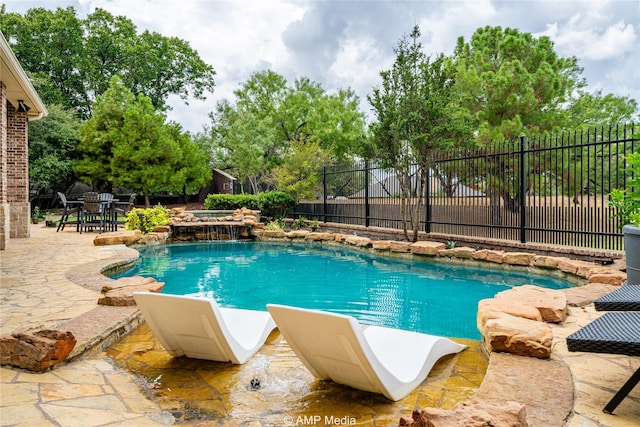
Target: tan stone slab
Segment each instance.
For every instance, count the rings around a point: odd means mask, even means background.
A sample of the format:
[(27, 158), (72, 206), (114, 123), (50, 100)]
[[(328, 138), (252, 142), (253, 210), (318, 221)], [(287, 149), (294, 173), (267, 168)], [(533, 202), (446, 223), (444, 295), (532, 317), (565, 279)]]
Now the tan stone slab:
[(26, 404), (22, 405), (0, 406), (0, 421), (3, 426), (37, 426), (39, 427), (58, 426), (61, 424), (54, 424), (45, 418), (44, 414), (33, 404)]
[(409, 252), (412, 244), (411, 242), (394, 241), (390, 241), (389, 249), (393, 252), (405, 253)]
[(573, 381), (571, 372), (566, 364), (556, 360), (542, 360), (506, 354), (492, 354), (486, 378), (478, 391), (478, 398), (521, 402), (525, 404), (527, 421), (531, 427), (558, 426), (563, 426), (565, 421), (570, 416), (573, 406)]
[(549, 322), (560, 322), (564, 321), (566, 317), (567, 303), (565, 295), (562, 291), (543, 288), (532, 285), (523, 285), (497, 293), (495, 299), (503, 299), (534, 306), (539, 310), (544, 321)]
[(454, 258), (470, 259), (476, 251), (475, 249), (468, 247), (457, 247), (455, 248), (439, 250), (437, 255)]
[(414, 254), (421, 255), (432, 256), (436, 256), (440, 250), (444, 250), (446, 246), (442, 243), (438, 242), (426, 241), (419, 241), (414, 243), (410, 247), (410, 252)]

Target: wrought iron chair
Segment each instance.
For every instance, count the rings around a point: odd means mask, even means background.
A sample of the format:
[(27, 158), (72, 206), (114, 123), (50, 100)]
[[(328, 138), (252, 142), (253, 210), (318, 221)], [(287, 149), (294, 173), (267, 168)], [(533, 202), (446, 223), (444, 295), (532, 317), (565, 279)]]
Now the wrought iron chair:
[[(113, 229), (116, 230), (118, 225), (122, 225), (126, 223), (126, 218), (130, 210), (133, 208), (136, 197), (136, 194), (130, 194), (128, 201), (114, 201), (112, 206), (113, 214)], [(119, 221), (118, 216), (120, 216), (124, 219), (120, 220)]]
[[(80, 202), (74, 202), (68, 201), (65, 195), (61, 192), (56, 192), (61, 201), (63, 205), (63, 212), (56, 231), (64, 230), (65, 224), (76, 224), (76, 231), (80, 230), (79, 229), (80, 219)], [(71, 215), (75, 215), (75, 219), (70, 220)]]
[(100, 194), (93, 192), (88, 192), (83, 195), (83, 202), (81, 211), (80, 226), (80, 232), (98, 227), (100, 233), (102, 233), (109, 221), (109, 208), (110, 202), (103, 200), (102, 199)]

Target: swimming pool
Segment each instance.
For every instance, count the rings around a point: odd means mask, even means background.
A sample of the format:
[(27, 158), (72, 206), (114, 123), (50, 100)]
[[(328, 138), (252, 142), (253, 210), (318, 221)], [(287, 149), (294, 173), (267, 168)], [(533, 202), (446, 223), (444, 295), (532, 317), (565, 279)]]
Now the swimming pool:
[(153, 277), (166, 284), (162, 293), (187, 295), (192, 294), (213, 297), (220, 305), (229, 307), (264, 310), (267, 303), (273, 303), (325, 310), (355, 316), (362, 324), (372, 324), (464, 339), (481, 339), (476, 324), (477, 302), (482, 299), (493, 297), (496, 293), (518, 285), (531, 284), (556, 289), (567, 288), (573, 284), (559, 278), (497, 268), (481, 268), (421, 259), (398, 259), (342, 247), (296, 243), (238, 242), (204, 242), (202, 243), (169, 245), (140, 249), (141, 256), (133, 268), (110, 277), (115, 278), (134, 275)]

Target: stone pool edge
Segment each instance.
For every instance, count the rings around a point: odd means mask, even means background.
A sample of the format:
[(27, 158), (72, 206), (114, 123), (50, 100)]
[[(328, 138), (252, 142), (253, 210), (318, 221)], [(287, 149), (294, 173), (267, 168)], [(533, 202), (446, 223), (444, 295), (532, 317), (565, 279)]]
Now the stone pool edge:
[[(451, 262), (475, 266), (486, 266), (529, 271), (544, 275), (559, 277), (581, 286), (591, 284), (621, 285), (626, 279), (625, 274), (613, 268), (570, 258), (542, 256), (526, 253), (484, 249), (460, 248), (446, 249), (442, 243), (424, 241), (416, 242), (377, 241), (363, 237), (334, 233), (291, 232), (287, 233), (260, 231), (256, 230), (255, 239), (270, 242), (290, 242), (295, 241), (333, 246), (347, 245), (359, 250), (400, 258), (424, 257), (441, 262)], [(130, 242), (125, 240), (132, 248), (123, 244), (104, 246), (104, 250), (112, 250), (114, 254), (111, 258), (85, 264), (70, 269), (67, 275), (68, 279), (81, 286), (96, 290), (113, 280), (105, 276), (104, 273), (122, 268), (135, 262), (139, 255), (135, 247), (163, 244), (168, 241), (170, 234), (163, 231)], [(70, 356), (70, 360), (105, 349), (126, 335), (143, 321), (136, 307), (102, 307), (101, 310), (119, 310), (120, 320), (99, 334), (93, 341), (82, 346)], [(521, 385), (519, 378), (514, 384), (504, 384), (505, 378), (499, 373), (504, 370), (504, 358), (518, 356), (490, 353), (486, 377), (473, 398), (509, 401), (513, 399), (512, 388)], [(575, 386), (568, 366), (560, 359), (553, 357), (553, 362), (566, 367), (568, 378), (558, 378), (557, 382), (566, 384), (556, 389), (569, 390), (565, 405), (557, 406), (558, 418), (566, 421), (572, 417), (575, 398)], [(526, 406), (536, 412), (537, 402), (525, 402)], [(105, 234), (94, 239), (94, 244), (99, 245), (98, 241), (110, 236)], [(84, 323), (86, 319), (77, 318), (70, 321)], [(500, 380), (498, 388), (493, 383)]]

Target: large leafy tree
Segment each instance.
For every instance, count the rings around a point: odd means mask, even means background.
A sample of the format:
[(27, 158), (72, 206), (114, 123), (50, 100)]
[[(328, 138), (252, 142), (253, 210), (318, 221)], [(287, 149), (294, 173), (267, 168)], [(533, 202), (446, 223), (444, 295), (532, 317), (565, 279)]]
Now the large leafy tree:
[(145, 205), (149, 205), (149, 193), (155, 191), (187, 191), (205, 184), (210, 178), (206, 156), (176, 124), (165, 124), (165, 117), (156, 111), (149, 97), (140, 94), (136, 97), (126, 89), (119, 77), (113, 77), (109, 88), (96, 100), (94, 115), (82, 125), (80, 147), (83, 157), (77, 164), (75, 170), (86, 180), (99, 185), (105, 183), (110, 185), (124, 187), (143, 194), (145, 198)]
[[(319, 150), (316, 157), (336, 161), (349, 155), (365, 137), (364, 115), (358, 111), (357, 98), (351, 90), (341, 90), (334, 94), (327, 93), (320, 85), (305, 78), (299, 78), (291, 86), (280, 74), (267, 70), (255, 73), (235, 93), (235, 103), (225, 100), (219, 103), (215, 112), (211, 114), (212, 124), (207, 131), (213, 158), (216, 166), (228, 170), (242, 181), (249, 181), (252, 191), (257, 192), (261, 185), (268, 188), (279, 185), (274, 181), (273, 170), (296, 158), (296, 153), (304, 152), (300, 144), (312, 144)], [(300, 170), (298, 165), (287, 170)], [(311, 175), (304, 178), (314, 181)]]
[[(516, 29), (487, 26), (476, 31), (468, 42), (460, 37), (454, 55), (456, 70), (456, 91), (460, 105), (471, 113), (476, 121), (478, 143), (491, 144), (498, 155), (487, 157), (487, 161), (478, 161), (485, 175), (472, 178), (483, 181), (492, 207), (492, 223), (501, 223), (500, 205), (512, 211), (518, 210), (522, 189), (519, 177), (526, 176), (528, 184), (548, 179), (553, 173), (544, 169), (544, 165), (571, 162), (565, 158), (550, 161), (551, 152), (545, 152), (526, 166), (507, 154), (515, 148), (511, 145), (521, 135), (538, 135), (549, 132), (593, 126), (613, 125), (637, 118), (637, 103), (628, 98), (599, 93), (591, 94), (586, 91), (586, 82), (581, 76), (582, 71), (575, 57), (561, 57), (554, 50), (553, 42), (547, 37), (535, 37)], [(564, 189), (573, 194), (582, 191), (587, 184), (586, 178), (566, 180), (577, 184)]]
[(62, 191), (74, 181), (73, 170), (73, 162), (79, 157), (76, 149), (79, 139), (81, 124), (73, 111), (58, 105), (54, 104), (48, 106), (49, 115), (37, 121), (31, 122), (29, 126), (29, 177), (31, 186)]
[(475, 31), (468, 43), (460, 36), (454, 54), (457, 66), (455, 81), (460, 104), (475, 116), (479, 130), (479, 140), (483, 143), (516, 138), (524, 131), (550, 131), (564, 124), (563, 106), (570, 102), (575, 91), (584, 87), (586, 82), (580, 77), (582, 71), (575, 57), (564, 58), (557, 55), (553, 48), (553, 42), (547, 37), (534, 38), (530, 33), (523, 33), (516, 29), (486, 26)]
[(54, 11), (41, 8), (30, 9), (25, 14), (7, 13), (4, 4), (0, 9), (0, 28), (7, 38), (19, 60), (35, 76), (38, 91), (46, 104), (55, 103), (75, 109), (83, 120), (90, 117), (93, 101), (108, 88), (111, 78), (116, 75), (120, 76), (125, 86), (135, 94), (142, 93), (150, 98), (154, 107), (161, 111), (166, 110), (168, 97), (173, 94), (185, 99), (192, 96), (198, 99), (205, 99), (205, 93), (214, 89), (214, 69), (205, 63), (186, 41), (147, 31), (140, 33), (130, 20), (122, 16), (114, 16), (105, 10), (98, 8), (84, 19), (78, 18), (73, 7), (59, 8)]
[(432, 166), (432, 156), (439, 150), (465, 143), (472, 134), (465, 111), (459, 109), (453, 101), (453, 76), (444, 55), (439, 55), (433, 60), (425, 55), (420, 42), (420, 29), (416, 25), (410, 35), (402, 37), (395, 49), (396, 59), (391, 69), (381, 72), (382, 85), (374, 89), (369, 99), (377, 119), (372, 126), (372, 138), (375, 156), (393, 169), (400, 186), (403, 227), (406, 240), (417, 240), (428, 174)]

